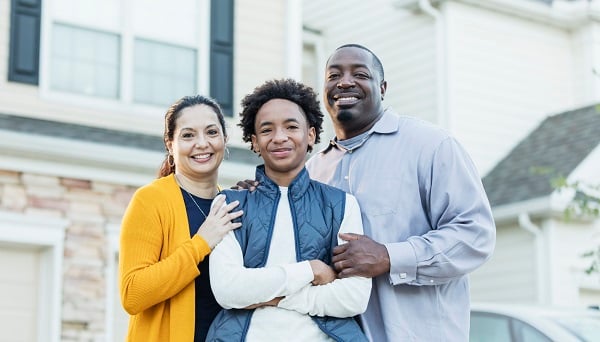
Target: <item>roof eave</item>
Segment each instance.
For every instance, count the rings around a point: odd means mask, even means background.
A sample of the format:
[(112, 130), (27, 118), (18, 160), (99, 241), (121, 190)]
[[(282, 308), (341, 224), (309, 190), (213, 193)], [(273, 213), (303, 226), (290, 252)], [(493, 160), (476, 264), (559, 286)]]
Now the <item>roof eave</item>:
[(478, 0), (454, 0), (456, 1), (485, 8), (499, 12), (517, 16), (558, 27), (567, 29), (579, 27), (592, 20), (600, 20), (600, 10), (592, 6), (582, 2), (573, 3), (561, 2), (549, 6), (538, 2), (517, 0), (488, 0), (484, 1)]
[(538, 218), (542, 217), (547, 218), (560, 218), (565, 216), (565, 210), (573, 198), (575, 194), (574, 190), (568, 189), (567, 190), (555, 191), (549, 195), (496, 206), (492, 208), (494, 220), (498, 224), (508, 222), (513, 222), (518, 220), (519, 215), (526, 213), (532, 217)]

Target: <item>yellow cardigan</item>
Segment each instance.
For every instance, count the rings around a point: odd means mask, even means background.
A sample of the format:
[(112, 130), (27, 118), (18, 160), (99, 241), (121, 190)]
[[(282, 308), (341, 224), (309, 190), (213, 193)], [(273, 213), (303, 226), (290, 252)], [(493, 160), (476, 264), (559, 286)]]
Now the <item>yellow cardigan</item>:
[(206, 241), (196, 234), (191, 239), (185, 205), (178, 185), (172, 173), (138, 189), (133, 196), (124, 215), (120, 239), (119, 266), (119, 280), (121, 300), (123, 306), (130, 315), (130, 320), (127, 341), (144, 342), (178, 342), (193, 341), (195, 321), (195, 291), (194, 280), (200, 273), (197, 266), (211, 250)]

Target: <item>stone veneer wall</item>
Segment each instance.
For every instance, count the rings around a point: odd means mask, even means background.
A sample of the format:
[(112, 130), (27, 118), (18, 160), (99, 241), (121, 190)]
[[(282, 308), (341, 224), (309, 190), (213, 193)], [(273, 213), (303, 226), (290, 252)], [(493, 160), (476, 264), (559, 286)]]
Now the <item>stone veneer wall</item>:
[(105, 271), (108, 255), (107, 226), (112, 225), (119, 225), (126, 206), (136, 188), (132, 187), (80, 179), (75, 179), (10, 171), (0, 170), (0, 210), (42, 217), (62, 218), (69, 222), (65, 233), (63, 275), (62, 332), (61, 341), (105, 341), (106, 284)]

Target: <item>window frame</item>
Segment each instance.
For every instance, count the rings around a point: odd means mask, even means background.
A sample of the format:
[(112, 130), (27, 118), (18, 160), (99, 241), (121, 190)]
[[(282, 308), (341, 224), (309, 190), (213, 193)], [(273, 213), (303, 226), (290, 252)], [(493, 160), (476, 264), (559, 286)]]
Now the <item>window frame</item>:
[[(111, 30), (90, 26), (84, 26), (79, 23), (60, 20), (53, 18), (50, 9), (49, 1), (42, 1), (42, 14), (39, 65), (39, 86), (40, 96), (43, 100), (61, 103), (71, 106), (83, 107), (103, 111), (104, 116), (100, 121), (122, 120), (124, 115), (144, 120), (151, 116), (162, 117), (167, 106), (141, 103), (135, 102), (133, 97), (134, 75), (134, 53), (135, 39), (142, 39), (167, 44), (171, 44), (160, 39), (143, 35), (134, 35), (133, 29), (126, 24), (122, 24), (119, 30)], [(115, 34), (120, 38), (119, 79), (119, 97), (115, 99), (97, 97), (52, 89), (51, 84), (52, 31), (55, 23)], [(197, 42), (192, 46), (178, 44), (178, 46), (195, 49), (196, 55), (196, 63), (195, 67), (196, 77), (196, 92), (202, 94), (208, 94), (210, 86), (209, 70), (210, 54), (210, 0), (198, 0), (198, 7)], [(127, 16), (127, 13), (134, 10), (131, 6), (125, 6), (123, 16)]]

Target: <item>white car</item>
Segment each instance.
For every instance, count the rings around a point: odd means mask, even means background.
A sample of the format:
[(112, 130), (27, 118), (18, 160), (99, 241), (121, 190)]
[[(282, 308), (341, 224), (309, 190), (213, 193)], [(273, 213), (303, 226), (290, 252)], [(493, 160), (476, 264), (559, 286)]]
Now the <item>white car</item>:
[(585, 341), (596, 342), (600, 341), (600, 310), (591, 308), (563, 308), (543, 306), (534, 306), (488, 303), (472, 303), (471, 310), (470, 342), (558, 342)]

